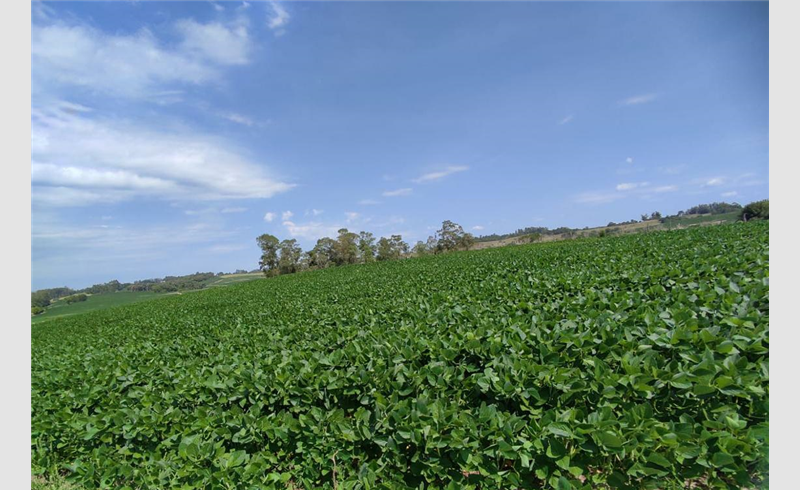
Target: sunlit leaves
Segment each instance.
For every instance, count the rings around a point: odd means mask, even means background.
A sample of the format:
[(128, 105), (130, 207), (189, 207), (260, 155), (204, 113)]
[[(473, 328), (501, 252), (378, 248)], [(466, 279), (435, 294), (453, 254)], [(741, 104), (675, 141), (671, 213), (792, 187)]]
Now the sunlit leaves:
[(334, 488), (334, 472), (337, 488), (682, 488), (693, 481), (717, 488), (754, 487), (767, 471), (769, 368), (768, 222), (752, 223), (469, 252), (296, 274), (56, 320), (32, 328), (32, 457), (34, 473), (70, 472), (70, 478), (88, 487), (171, 488)]

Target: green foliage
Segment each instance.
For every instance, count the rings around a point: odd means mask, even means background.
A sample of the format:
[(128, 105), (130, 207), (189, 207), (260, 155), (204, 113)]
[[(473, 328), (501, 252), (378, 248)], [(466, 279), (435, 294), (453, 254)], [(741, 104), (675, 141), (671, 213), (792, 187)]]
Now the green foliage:
[(117, 280), (113, 280), (106, 283), (96, 284), (90, 287), (84, 289), (79, 292), (82, 292), (92, 294), (100, 294), (111, 293), (119, 291), (124, 289), (125, 285), (121, 283)]
[(360, 258), (363, 263), (375, 262), (375, 239), (372, 233), (361, 231), (359, 237), (358, 242), (358, 246)]
[(308, 262), (310, 268), (323, 269), (335, 264), (335, 251), (336, 243), (332, 238), (325, 237), (318, 240), (315, 246), (308, 254)]
[(333, 254), (334, 263), (338, 266), (352, 264), (359, 262), (359, 250), (358, 245), (359, 235), (355, 233), (349, 232), (347, 228), (338, 229), (338, 237), (334, 245), (334, 256)]
[(765, 200), (751, 202), (744, 207), (741, 212), (741, 219), (746, 221), (753, 219), (760, 219), (769, 220), (769, 199)]
[(38, 315), (45, 312), (46, 311), (45, 308), (38, 306), (32, 306), (31, 309), (31, 314), (34, 315)]
[(289, 274), (297, 272), (299, 270), (302, 251), (300, 247), (295, 239), (281, 241), (279, 248), (280, 256), (278, 262), (278, 267), (280, 274)]
[(80, 293), (76, 294), (65, 297), (61, 300), (69, 304), (86, 301), (88, 297), (86, 294)]
[(86, 301), (68, 304), (63, 301), (57, 301), (53, 304), (44, 310), (44, 312), (35, 316), (31, 320), (32, 324), (49, 321), (56, 318), (84, 313), (154, 299), (163, 296), (152, 292), (137, 292), (121, 291), (116, 293), (97, 294), (89, 296)]
[(543, 238), (541, 233), (533, 233), (531, 234), (526, 236), (525, 238), (528, 243), (534, 243), (539, 241)]
[(72, 289), (65, 287), (61, 287), (57, 288), (54, 288), (38, 290), (32, 293), (31, 306), (46, 307), (54, 300), (74, 293)]
[(401, 235), (391, 235), (390, 238), (383, 237), (378, 241), (377, 250), (377, 261), (397, 260), (409, 252), (409, 247), (407, 243), (403, 241)]
[(65, 318), (31, 327), (31, 471), (48, 479), (64, 471), (80, 486), (116, 488), (465, 488), (469, 489), (532, 488), (685, 488), (690, 481), (708, 488), (756, 487), (767, 476), (769, 435), (769, 223), (759, 222), (492, 249), (282, 276)]
[(701, 204), (690, 208), (684, 211), (679, 212), (679, 215), (684, 214), (710, 214), (715, 215), (741, 211), (742, 207), (739, 203), (714, 202), (709, 204)]
[(278, 238), (273, 235), (267, 234), (262, 234), (256, 238), (257, 243), (262, 252), (259, 262), (259, 269), (267, 276), (271, 276), (278, 273), (279, 261), (278, 255), (279, 255), (280, 242)]

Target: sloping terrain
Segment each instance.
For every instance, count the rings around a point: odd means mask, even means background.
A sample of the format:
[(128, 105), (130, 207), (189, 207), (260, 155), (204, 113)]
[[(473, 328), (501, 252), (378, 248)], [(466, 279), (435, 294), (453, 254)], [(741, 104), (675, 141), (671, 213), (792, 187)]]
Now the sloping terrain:
[(687, 483), (719, 487), (752, 486), (766, 476), (768, 462), (769, 232), (766, 221), (605, 238), (577, 240), (466, 252), (288, 275), (58, 319), (32, 327), (32, 472), (46, 476), (66, 471), (71, 480), (87, 487), (166, 488), (680, 488)]

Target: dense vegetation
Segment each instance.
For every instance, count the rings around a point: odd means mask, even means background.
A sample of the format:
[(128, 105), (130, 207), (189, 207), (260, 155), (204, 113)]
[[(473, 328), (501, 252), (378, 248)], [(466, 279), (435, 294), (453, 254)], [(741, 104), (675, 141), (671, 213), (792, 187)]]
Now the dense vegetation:
[[(162, 293), (195, 290), (202, 289), (207, 286), (208, 281), (217, 275), (209, 272), (204, 273), (198, 272), (193, 274), (182, 276), (167, 276), (163, 278), (141, 280), (130, 283), (122, 283), (117, 280), (112, 280), (106, 283), (97, 284), (83, 289), (76, 290), (66, 287), (43, 289), (32, 292), (32, 311), (42, 312), (56, 300), (63, 300), (69, 303), (77, 301), (85, 301), (87, 295), (95, 295), (122, 292), (145, 292)], [(37, 307), (41, 309), (33, 310), (33, 307)]]
[(135, 488), (682, 488), (687, 484), (723, 488), (758, 485), (768, 469), (769, 278), (768, 221), (457, 253), (288, 275), (51, 321), (32, 328), (32, 472), (48, 476), (66, 470), (72, 480), (84, 485)]
[(470, 233), (466, 233), (461, 226), (451, 221), (447, 220), (442, 223), (442, 228), (425, 242), (419, 241), (412, 250), (399, 234), (380, 238), (376, 246), (374, 234), (367, 232), (354, 233), (345, 228), (339, 229), (337, 238), (324, 237), (319, 239), (313, 249), (303, 252), (295, 239), (286, 239), (282, 241), (274, 235), (263, 234), (255, 238), (262, 252), (259, 262), (259, 268), (268, 277), (289, 274), (309, 270), (316, 270), (345, 265), (362, 264), (406, 258), (411, 254), (417, 257), (425, 255), (470, 249), (474, 243), (474, 238)]
[(701, 204), (690, 208), (684, 211), (679, 212), (678, 215), (689, 214), (713, 214), (711, 215), (726, 214), (741, 211), (742, 207), (739, 203), (714, 202), (707, 204)]
[(769, 199), (750, 203), (741, 210), (741, 215), (743, 220), (756, 219), (760, 219), (769, 220)]
[[(742, 206), (737, 203), (714, 202), (706, 204), (700, 204), (666, 217), (660, 212), (644, 213), (640, 216), (641, 221), (658, 220), (662, 222), (669, 221), (673, 224), (681, 218), (687, 215), (717, 215), (741, 212)], [(577, 228), (562, 227), (551, 229), (544, 227), (528, 227), (519, 229), (514, 232), (500, 235), (496, 234), (478, 236), (475, 241), (480, 242), (493, 241), (516, 237), (525, 237), (530, 241), (536, 241), (544, 236), (560, 235), (568, 237), (574, 237), (589, 229), (589, 227)], [(621, 222), (608, 222), (607, 228), (640, 222), (635, 219)], [(607, 234), (613, 234), (613, 230), (607, 230)]]

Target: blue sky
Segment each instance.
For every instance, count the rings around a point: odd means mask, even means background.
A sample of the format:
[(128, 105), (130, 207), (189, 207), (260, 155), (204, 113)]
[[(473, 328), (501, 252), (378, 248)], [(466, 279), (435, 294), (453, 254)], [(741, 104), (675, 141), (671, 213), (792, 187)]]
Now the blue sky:
[(342, 227), (382, 236), (399, 233), (411, 244), (432, 234), (448, 218), (475, 234), (505, 233), (527, 226), (593, 226), (631, 219), (655, 210), (670, 214), (698, 203), (726, 200), (744, 203), (768, 197), (768, 6), (767, 2), (587, 3), (150, 2), (33, 3), (31, 129), (32, 289), (64, 285), (80, 287), (113, 279), (124, 281), (184, 273), (256, 268), (259, 254), (254, 238), (263, 232), (298, 240), (305, 250)]

